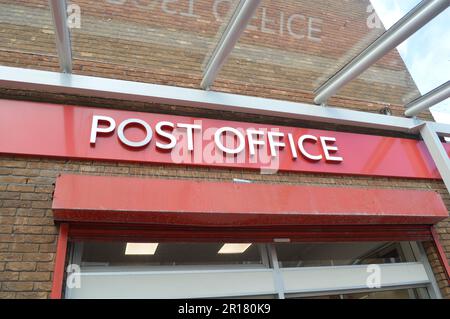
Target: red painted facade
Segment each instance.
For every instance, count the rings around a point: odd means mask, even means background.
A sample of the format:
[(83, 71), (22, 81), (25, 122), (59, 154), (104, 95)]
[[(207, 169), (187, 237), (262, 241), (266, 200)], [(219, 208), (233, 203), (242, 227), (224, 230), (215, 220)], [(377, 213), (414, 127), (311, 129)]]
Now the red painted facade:
[[(101, 160), (225, 167), (307, 172), (434, 179), (441, 178), (423, 142), (418, 140), (339, 132), (278, 126), (277, 127), (258, 124), (135, 112), (9, 100), (0, 100), (0, 153), (11, 154)], [(281, 149), (276, 157), (270, 157), (267, 149), (255, 160), (249, 155), (247, 140), (245, 152), (236, 156), (225, 156), (217, 153), (213, 143), (215, 130), (226, 126), (238, 129), (244, 132), (248, 129), (282, 132), (286, 134), (291, 133), (296, 141), (300, 135), (326, 136), (336, 138), (334, 146), (338, 147), (337, 155), (343, 158), (343, 162), (313, 161), (300, 156), (294, 160), (288, 147)], [(95, 145), (90, 143), (90, 136), (93, 114), (113, 117), (118, 126), (125, 119), (136, 118), (144, 120), (153, 128), (158, 121), (170, 121), (176, 123), (198, 124), (202, 126), (202, 134), (198, 132), (194, 134), (194, 148), (192, 152), (175, 149), (166, 151), (155, 148), (155, 142), (168, 143), (165, 139), (154, 135), (149, 144), (139, 149), (130, 148), (119, 141), (115, 132), (98, 134)], [(143, 131), (135, 127), (131, 127), (125, 130), (127, 136), (130, 140), (143, 138)], [(305, 149), (312, 154), (323, 155), (319, 143), (305, 142)], [(185, 146), (186, 141), (182, 136), (178, 143)], [(444, 145), (449, 149), (450, 145)]]
[(234, 226), (331, 225), (412, 224), (433, 224), (448, 217), (448, 212), (439, 195), (432, 191), (376, 189), (365, 189), (345, 187), (295, 186), (287, 185), (196, 181), (98, 176), (62, 175), (57, 180), (53, 203), (54, 216), (57, 221), (147, 224), (198, 226)]

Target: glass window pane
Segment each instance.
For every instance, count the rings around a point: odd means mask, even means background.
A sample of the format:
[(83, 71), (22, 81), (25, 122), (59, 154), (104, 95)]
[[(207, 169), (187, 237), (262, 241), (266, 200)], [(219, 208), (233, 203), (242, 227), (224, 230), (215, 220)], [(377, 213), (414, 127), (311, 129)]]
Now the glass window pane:
[[(264, 298), (273, 298), (277, 291), (274, 285), (274, 269), (269, 257), (270, 245), (261, 243), (185, 242), (122, 242), (87, 241), (73, 243), (69, 252), (72, 264), (79, 264), (81, 268), (82, 289), (66, 289), (68, 298), (101, 297), (140, 298), (145, 296), (156, 298), (176, 297), (188, 298), (198, 296), (225, 297), (230, 296), (241, 297), (258, 296)], [(289, 292), (287, 298), (303, 298), (308, 297), (321, 298), (360, 299), (400, 298), (429, 298), (426, 288), (404, 289), (405, 285), (423, 282), (423, 278), (411, 277), (400, 279), (396, 276), (395, 286), (390, 284), (379, 289), (368, 289), (355, 282), (354, 271), (362, 273), (362, 279), (365, 283), (365, 266), (357, 268), (357, 265), (405, 262), (414, 261), (407, 243), (389, 242), (356, 242), (352, 243), (275, 243), (275, 251), (281, 267), (319, 267), (307, 269), (280, 269), (285, 282), (284, 289)], [(317, 286), (313, 282), (321, 282), (314, 279), (319, 270), (321, 279), (327, 276), (339, 278), (338, 282), (325, 280), (326, 284)], [(416, 271), (401, 263), (398, 269), (408, 269), (407, 274), (412, 274)], [(293, 272), (307, 272), (303, 279), (297, 280)], [(355, 267), (321, 267), (320, 266), (354, 265)], [(338, 277), (334, 272), (344, 269)], [(202, 284), (192, 288), (193, 282)], [(298, 285), (290, 285), (296, 280)], [(177, 283), (175, 289), (172, 283)]]
[[(424, 299), (424, 298), (428, 299), (429, 297), (424, 288), (417, 288), (415, 289), (407, 289), (385, 290), (381, 290), (369, 291), (358, 293), (353, 293), (337, 294), (327, 295), (308, 297), (304, 297), (301, 299)], [(424, 291), (427, 295), (422, 295)], [(288, 297), (289, 298), (297, 298), (295, 297)], [(423, 290), (420, 293), (419, 290)]]
[(151, 0), (105, 0), (101, 1), (85, 0), (73, 1), (81, 8), (81, 28), (71, 28), (72, 47), (74, 62), (73, 73), (109, 77), (134, 81), (184, 86), (200, 86), (202, 71), (217, 43), (230, 17), (239, 1), (235, 0), (222, 1), (194, 0), (157, 1)]
[(84, 242), (82, 252), (81, 267), (92, 266), (177, 266), (200, 265), (253, 265), (257, 264), (261, 265), (262, 261), (258, 245), (254, 244), (250, 245), (245, 251), (232, 253), (219, 253), (219, 250), (223, 247), (224, 243), (159, 243), (152, 254), (131, 255), (126, 253), (127, 247), (127, 242)]
[[(386, 31), (382, 21), (387, 19), (392, 25), (417, 4), (420, 0), (396, 1), (389, 1), (393, 7), (400, 6), (401, 10), (381, 10), (379, 3), (375, 8), (369, 0), (308, 1), (304, 0), (286, 0), (282, 1), (264, 0), (253, 19), (224, 66), (214, 86), (218, 90), (239, 90), (242, 84), (250, 86), (260, 94), (265, 94), (269, 97), (308, 102), (312, 104), (315, 90)], [(329, 104), (364, 109), (367, 102), (382, 103), (399, 103), (405, 95), (417, 92), (417, 88), (397, 50), (393, 50), (383, 59), (378, 62), (371, 71), (367, 72), (340, 91), (338, 99), (330, 100)]]
[(0, 64), (9, 66), (26, 67), (37, 69), (59, 71), (59, 66), (56, 50), (54, 30), (52, 16), (48, 0), (0, 0)]
[(368, 242), (366, 243), (326, 243), (322, 244), (314, 243), (279, 243), (275, 244), (280, 267), (303, 267), (326, 266), (351, 265), (392, 263), (405, 262), (399, 243), (391, 243)]
[[(372, 66), (338, 92), (337, 96), (351, 96), (357, 87), (364, 84), (371, 85), (372, 89), (366, 92), (366, 96), (373, 100), (388, 104), (400, 105), (396, 114), (403, 115), (404, 105), (444, 83), (450, 79), (450, 62), (448, 58), (450, 51), (450, 9), (447, 9), (432, 20)], [(383, 65), (390, 66), (390, 70), (382, 74)], [(396, 55), (400, 55), (402, 59), (394, 63)], [(449, 100), (440, 105), (450, 105)], [(408, 11), (404, 8), (400, 7), (396, 10)], [(391, 8), (386, 3), (384, 9)], [(357, 96), (363, 99), (365, 96)], [(384, 3), (388, 1), (377, 1)]]

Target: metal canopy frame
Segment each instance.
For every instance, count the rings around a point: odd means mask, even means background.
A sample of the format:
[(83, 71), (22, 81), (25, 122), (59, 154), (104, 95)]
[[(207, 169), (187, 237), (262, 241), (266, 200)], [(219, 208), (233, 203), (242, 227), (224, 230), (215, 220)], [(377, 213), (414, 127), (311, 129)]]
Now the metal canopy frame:
[(213, 53), (204, 71), (201, 86), (204, 89), (208, 89), (213, 83), (223, 65), (250, 21), (252, 18), (257, 8), (261, 2), (261, 0), (241, 0), (238, 5)]
[(443, 101), (448, 98), (450, 98), (450, 81), (447, 82), (438, 87), (424, 95), (412, 101), (406, 105), (405, 115), (410, 117), (418, 114), (428, 109), (432, 106)]
[(426, 124), (420, 128), (420, 134), (432, 157), (448, 190), (450, 190), (450, 159), (438, 136), (430, 125)]
[[(314, 103), (322, 105), (342, 87), (366, 70), (373, 64), (450, 6), (450, 0), (422, 0), (419, 4), (353, 59), (339, 71), (328, 79), (325, 83), (315, 90)], [(200, 86), (205, 90), (209, 90), (223, 65), (250, 21), (262, 0), (240, 0), (205, 68)], [(61, 72), (72, 73), (72, 58), (70, 34), (67, 22), (67, 13), (66, 0), (49, 0), (54, 22), (56, 46), (59, 58)], [(424, 96), (409, 103), (405, 112), (405, 116), (414, 116), (449, 97), (450, 93), (449, 81), (442, 86), (435, 89)]]
[(402, 132), (421, 135), (434, 160), (447, 188), (450, 194), (450, 161), (438, 135), (450, 137), (450, 125), (413, 118), (399, 117), (352, 110), (334, 107), (323, 107), (310, 104), (293, 102), (194, 89), (144, 83), (70, 74), (0, 66), (0, 86), (6, 88), (36, 90), (45, 92), (74, 94), (84, 96), (109, 98), (145, 102), (169, 104), (207, 109), (238, 112), (336, 124)]
[(314, 102), (317, 104), (323, 104), (341, 88), (346, 84), (361, 74), (377, 61), (409, 37), (443, 11), (450, 5), (449, 0), (424, 0), (384, 33), (346, 65), (316, 90)]
[[(325, 108), (317, 105), (241, 95), (195, 89), (153, 84), (96, 77), (10, 67), (0, 66), (0, 86), (15, 89), (27, 89), (55, 93), (62, 93), (145, 102), (177, 105), (224, 111), (232, 111), (252, 114), (272, 116), (326, 123), (330, 123), (410, 133), (418, 133), (420, 129), (426, 122), (415, 118), (406, 118), (352, 110), (343, 108), (329, 107)], [(441, 134), (450, 137), (450, 125), (435, 125), (438, 123), (428, 122), (432, 126)]]
[(55, 33), (56, 46), (59, 59), (60, 68), (62, 72), (67, 73), (72, 73), (72, 57), (70, 36), (69, 29), (67, 23), (67, 8), (65, 0), (48, 0), (51, 8)]

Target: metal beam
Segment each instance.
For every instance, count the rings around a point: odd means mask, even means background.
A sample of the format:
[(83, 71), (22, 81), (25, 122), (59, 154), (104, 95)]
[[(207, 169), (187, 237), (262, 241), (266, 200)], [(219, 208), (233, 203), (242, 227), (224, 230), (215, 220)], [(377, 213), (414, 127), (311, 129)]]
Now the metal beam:
[(61, 93), (115, 99), (186, 106), (224, 111), (232, 111), (253, 114), (345, 125), (411, 133), (421, 134), (435, 162), (447, 188), (450, 193), (450, 160), (437, 134), (450, 137), (450, 125), (425, 121), (415, 118), (406, 118), (351, 110), (333, 107), (324, 107), (308, 104), (209, 91), (119, 80), (77, 75), (28, 69), (0, 66), (0, 87), (24, 90), (37, 90), (42, 92)]
[[(195, 89), (94, 77), (11, 67), (0, 66), (0, 87), (24, 90), (37, 90), (42, 92), (61, 93), (135, 101), (186, 106), (223, 111), (230, 111), (302, 120), (362, 127), (418, 134), (420, 128), (425, 122), (419, 119), (392, 116), (333, 107), (326, 108), (310, 104), (255, 97)], [(438, 124), (443, 134), (450, 136), (450, 125)]]
[(445, 185), (450, 194), (450, 159), (444, 147), (437, 134), (434, 130), (432, 126), (426, 124), (421, 128), (420, 133), (433, 159)]
[(430, 128), (440, 136), (449, 137), (450, 137), (450, 126), (449, 124), (433, 122), (424, 122), (424, 124), (426, 123)]
[(447, 8), (450, 4), (449, 0), (424, 0), (419, 4), (383, 34), (339, 71), (317, 89), (315, 91), (315, 96), (314, 103), (319, 104), (324, 103), (342, 87), (365, 71), (373, 64), (413, 34), (436, 16)]
[(405, 112), (405, 116), (411, 117), (416, 115), (443, 101), (448, 98), (450, 98), (450, 81), (447, 82), (436, 88), (424, 95), (416, 99), (409, 103), (405, 107), (407, 108)]
[(204, 89), (208, 89), (213, 83), (222, 66), (225, 62), (241, 35), (252, 18), (257, 8), (261, 2), (261, 0), (241, 0), (233, 14), (214, 51), (204, 71), (201, 86)]
[(50, 5), (52, 13), (55, 32), (55, 38), (57, 51), (59, 59), (60, 68), (62, 72), (68, 73), (72, 73), (72, 57), (70, 37), (69, 31), (67, 23), (67, 13), (66, 0), (49, 0)]

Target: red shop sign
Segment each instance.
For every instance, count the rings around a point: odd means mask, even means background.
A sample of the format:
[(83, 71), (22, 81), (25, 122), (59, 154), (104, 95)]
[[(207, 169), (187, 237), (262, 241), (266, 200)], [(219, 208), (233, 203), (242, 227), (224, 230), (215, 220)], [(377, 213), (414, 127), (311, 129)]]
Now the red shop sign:
[(288, 171), (421, 178), (441, 178), (423, 142), (417, 140), (301, 128), (177, 116), (97, 108), (8, 100), (0, 100), (0, 153), (98, 160), (130, 161), (137, 162), (260, 169), (266, 172)]

